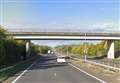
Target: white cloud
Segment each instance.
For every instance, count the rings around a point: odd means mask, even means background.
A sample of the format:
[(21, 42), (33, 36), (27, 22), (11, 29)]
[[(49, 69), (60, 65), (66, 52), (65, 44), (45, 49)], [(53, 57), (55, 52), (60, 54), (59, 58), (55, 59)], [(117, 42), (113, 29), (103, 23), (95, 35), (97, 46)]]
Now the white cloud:
[(90, 26), (92, 30), (99, 31), (100, 31), (107, 32), (105, 31), (110, 32), (119, 32), (120, 30), (119, 24), (110, 22), (105, 22), (107, 23), (102, 23), (94, 24)]
[(111, 23), (105, 23), (101, 24), (95, 24), (91, 26), (94, 28), (98, 27), (104, 29), (108, 28), (112, 28), (116, 26), (115, 24)]
[(45, 26), (44, 24), (35, 24), (37, 25), (30, 23), (23, 23), (25, 24), (21, 23), (20, 24), (18, 23), (9, 23), (5, 22), (3, 26), (10, 31), (43, 31), (43, 32), (47, 31), (51, 32), (50, 31), (60, 32), (64, 31), (65, 33), (65, 31), (70, 32), (120, 32), (120, 25), (119, 23), (107, 22), (101, 23), (91, 24), (87, 24), (84, 26), (83, 26), (79, 24), (65, 23), (63, 24), (51, 23)]

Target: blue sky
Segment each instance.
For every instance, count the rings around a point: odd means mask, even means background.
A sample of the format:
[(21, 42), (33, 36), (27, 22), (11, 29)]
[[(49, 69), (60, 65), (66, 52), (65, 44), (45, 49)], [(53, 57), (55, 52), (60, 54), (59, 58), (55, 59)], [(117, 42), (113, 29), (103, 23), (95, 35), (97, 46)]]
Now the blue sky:
[(119, 0), (0, 0), (1, 2), (1, 15), (2, 13), (0, 20), (1, 18), (1, 24), (10, 30), (15, 29), (31, 30), (50, 31), (76, 31), (85, 32), (89, 31), (94, 32), (111, 32), (115, 31), (115, 32), (119, 30), (120, 32), (119, 23), (119, 14), (120, 16), (119, 9)]
[(120, 0), (0, 0), (0, 25), (4, 26), (6, 30), (7, 29), (13, 31), (13, 30), (18, 31), (22, 30), (23, 31), (64, 31), (90, 32), (120, 32)]

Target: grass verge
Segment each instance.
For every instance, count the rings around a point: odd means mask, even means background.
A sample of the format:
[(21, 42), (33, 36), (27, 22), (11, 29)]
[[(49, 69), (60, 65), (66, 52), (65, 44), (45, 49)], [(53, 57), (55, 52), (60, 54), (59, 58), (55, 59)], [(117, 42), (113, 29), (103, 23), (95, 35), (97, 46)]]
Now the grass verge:
[(14, 75), (19, 72), (27, 68), (31, 63), (37, 59), (36, 57), (33, 57), (27, 60), (23, 61), (22, 61), (18, 63), (17, 63), (13, 66), (2, 71), (0, 71), (0, 82), (4, 81), (5, 80), (9, 77)]

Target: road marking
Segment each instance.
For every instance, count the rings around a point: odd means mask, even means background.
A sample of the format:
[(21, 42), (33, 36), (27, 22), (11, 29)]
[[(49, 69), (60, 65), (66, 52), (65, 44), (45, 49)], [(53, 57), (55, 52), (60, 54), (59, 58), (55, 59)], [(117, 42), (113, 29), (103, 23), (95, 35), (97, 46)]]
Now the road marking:
[(81, 69), (77, 67), (72, 64), (68, 63), (69, 65), (75, 68), (89, 76), (101, 82), (102, 83), (108, 83), (104, 81), (88, 73)]
[(54, 73), (54, 76), (56, 76), (56, 73)]
[(120, 71), (120, 68), (115, 67), (103, 64), (93, 61), (87, 60), (76, 58), (70, 57), (76, 60), (81, 60), (86, 62), (89, 63), (100, 66), (107, 68), (108, 68)]
[(17, 80), (21, 78), (20, 77), (24, 75), (35, 63), (37, 61), (34, 61), (31, 65), (22, 72), (16, 79), (11, 82), (12, 83), (16, 83)]

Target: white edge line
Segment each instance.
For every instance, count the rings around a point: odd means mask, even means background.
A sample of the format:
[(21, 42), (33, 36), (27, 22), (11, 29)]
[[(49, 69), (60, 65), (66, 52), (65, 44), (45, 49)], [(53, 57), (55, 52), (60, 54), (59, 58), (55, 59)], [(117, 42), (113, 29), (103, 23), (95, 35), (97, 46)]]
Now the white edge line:
[(103, 64), (92, 61), (86, 60), (75, 58), (73, 58), (73, 59), (85, 61), (85, 62), (89, 63), (100, 66), (112, 69), (117, 70), (119, 70), (120, 72), (120, 68), (115, 67)]
[(77, 67), (72, 64), (68, 63), (69, 65), (79, 70), (89, 76), (90, 76), (95, 79), (103, 83), (108, 83), (104, 81), (88, 73), (81, 69)]
[(14, 80), (10, 83), (16, 83), (17, 80), (21, 78), (20, 77), (24, 74), (34, 65), (36, 61), (34, 62), (27, 68)]

